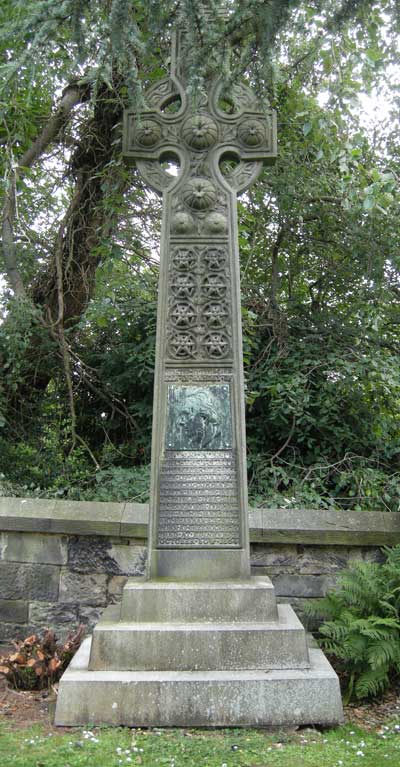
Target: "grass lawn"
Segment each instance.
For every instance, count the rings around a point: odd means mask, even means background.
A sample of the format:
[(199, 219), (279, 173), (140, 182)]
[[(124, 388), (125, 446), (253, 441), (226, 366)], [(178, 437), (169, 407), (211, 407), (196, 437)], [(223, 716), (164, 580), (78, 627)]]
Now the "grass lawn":
[(386, 767), (400, 767), (400, 720), (392, 721), (372, 732), (348, 725), (321, 733), (310, 729), (297, 732), (270, 732), (262, 730), (183, 730), (143, 731), (126, 729), (95, 728), (89, 731), (77, 729), (68, 732), (47, 734), (47, 730), (38, 725), (29, 729), (11, 730), (6, 725), (0, 726), (0, 767), (115, 767), (141, 765), (145, 767), (267, 767)]

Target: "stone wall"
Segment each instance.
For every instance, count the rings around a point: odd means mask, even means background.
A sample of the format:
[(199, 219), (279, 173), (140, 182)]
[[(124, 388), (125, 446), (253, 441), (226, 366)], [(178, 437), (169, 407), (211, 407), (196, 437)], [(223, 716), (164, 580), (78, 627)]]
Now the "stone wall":
[[(106, 605), (118, 601), (127, 578), (141, 576), (145, 569), (148, 508), (145, 504), (94, 503), (7, 498), (0, 498), (0, 642), (52, 626), (62, 637), (81, 622), (92, 628)], [(400, 514), (365, 512), (336, 512), (301, 510), (257, 510), (250, 511), (251, 554), (253, 574), (266, 574), (273, 580), (279, 601), (290, 602), (302, 618), (305, 601), (323, 596), (335, 583), (340, 571), (356, 560), (376, 560), (382, 558), (380, 546), (400, 542)]]

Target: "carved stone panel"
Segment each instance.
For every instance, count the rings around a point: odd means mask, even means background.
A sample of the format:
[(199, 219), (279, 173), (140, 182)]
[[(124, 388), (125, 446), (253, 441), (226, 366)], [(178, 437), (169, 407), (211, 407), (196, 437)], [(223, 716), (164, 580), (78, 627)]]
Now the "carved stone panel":
[(187, 361), (192, 360), (227, 360), (231, 358), (232, 344), (230, 274), (226, 246), (211, 246), (197, 247), (189, 245), (172, 246), (168, 279), (168, 312), (166, 345), (167, 359)]

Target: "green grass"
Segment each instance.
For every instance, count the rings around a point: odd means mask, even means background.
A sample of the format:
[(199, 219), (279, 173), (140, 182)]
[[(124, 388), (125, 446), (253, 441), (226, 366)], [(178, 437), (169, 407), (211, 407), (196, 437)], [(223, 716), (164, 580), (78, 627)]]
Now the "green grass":
[(400, 723), (392, 722), (374, 734), (348, 725), (322, 733), (311, 730), (289, 734), (256, 730), (192, 730), (134, 731), (127, 729), (96, 728), (90, 731), (74, 730), (65, 734), (48, 734), (41, 726), (12, 732), (6, 726), (0, 727), (0, 767), (115, 767), (140, 765), (147, 767), (245, 767), (400, 767)]

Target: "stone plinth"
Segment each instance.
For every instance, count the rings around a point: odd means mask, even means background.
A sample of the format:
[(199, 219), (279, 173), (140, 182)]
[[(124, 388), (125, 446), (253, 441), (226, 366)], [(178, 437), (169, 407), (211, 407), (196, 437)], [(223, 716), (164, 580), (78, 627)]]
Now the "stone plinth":
[(338, 679), (321, 651), (308, 649), (305, 631), (289, 605), (276, 605), (274, 590), (268, 577), (256, 577), (248, 581), (189, 583), (156, 581), (128, 582), (123, 595), (122, 605), (107, 608), (91, 639), (86, 641), (61, 681), (56, 716), (56, 725), (80, 725), (89, 723), (122, 724), (133, 726), (256, 726), (302, 724), (337, 724), (343, 719)]

